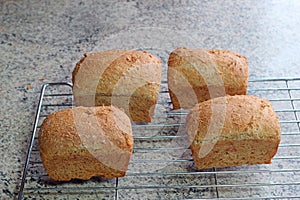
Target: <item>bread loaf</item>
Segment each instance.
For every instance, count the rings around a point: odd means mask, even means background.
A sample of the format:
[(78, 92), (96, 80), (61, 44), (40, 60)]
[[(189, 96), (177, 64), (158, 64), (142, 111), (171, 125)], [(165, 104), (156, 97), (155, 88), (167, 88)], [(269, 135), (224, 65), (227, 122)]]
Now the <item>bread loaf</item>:
[(121, 177), (125, 175), (133, 148), (133, 140), (130, 120), (124, 112), (112, 106), (103, 106), (101, 107), (77, 107), (60, 111), (49, 115), (44, 121), (39, 132), (38, 138), (40, 153), (43, 164), (49, 176), (54, 180), (61, 181), (65, 181), (76, 178), (86, 180), (94, 176), (99, 176), (106, 178)]
[(160, 85), (162, 65), (160, 59), (146, 52), (130, 50), (111, 50), (95, 53), (85, 54), (83, 59), (78, 62), (73, 72), (73, 92), (75, 100), (75, 104), (78, 106), (90, 106), (113, 105), (117, 107), (122, 108), (132, 121), (139, 122), (150, 122), (153, 115), (156, 102), (157, 102)]
[(179, 48), (171, 52), (168, 62), (168, 86), (171, 99), (174, 109), (178, 109), (183, 108), (187, 109), (192, 107), (197, 103), (205, 101), (209, 99), (227, 95), (242, 95), (246, 94), (248, 82), (248, 64), (246, 58), (234, 52), (226, 50), (209, 50), (195, 49)]
[(272, 157), (276, 154), (280, 140), (280, 126), (278, 118), (272, 107), (268, 101), (260, 98), (248, 95), (236, 95), (216, 98), (198, 104), (191, 110), (187, 117), (186, 127), (193, 156), (196, 165), (198, 169), (217, 167), (218, 168), (230, 166), (236, 166), (246, 164), (250, 165), (255, 164), (270, 164)]

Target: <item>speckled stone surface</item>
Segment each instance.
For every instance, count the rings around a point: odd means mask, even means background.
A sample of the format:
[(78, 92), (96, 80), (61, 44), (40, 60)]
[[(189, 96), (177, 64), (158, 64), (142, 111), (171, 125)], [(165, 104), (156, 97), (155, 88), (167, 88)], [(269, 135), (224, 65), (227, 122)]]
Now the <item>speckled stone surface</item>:
[[(71, 73), (76, 62), (81, 58), (83, 53), (117, 48), (146, 50), (160, 57), (166, 63), (169, 53), (177, 47), (184, 46), (195, 48), (218, 48), (236, 51), (248, 57), (250, 77), (300, 77), (300, 13), (300, 4), (298, 0), (275, 0), (261, 1), (244, 0), (240, 1), (220, 0), (207, 1), (183, 0), (123, 1), (119, 0), (93, 1), (67, 0), (58, 1), (20, 0), (0, 0), (0, 105), (0, 199), (11, 199), (15, 197), (20, 180), (33, 123), (40, 89), (43, 82), (71, 81)], [(139, 198), (146, 199), (152, 197), (158, 199), (178, 198), (179, 199), (195, 197), (189, 194), (198, 193), (198, 198), (206, 197), (216, 198), (215, 188), (209, 190), (205, 188), (201, 191), (192, 190), (160, 196), (156, 190), (145, 191), (123, 190), (119, 192), (120, 199), (134, 199), (134, 195)], [(255, 187), (241, 190), (257, 196), (262, 196), (294, 194), (300, 187), (275, 185), (271, 189), (267, 187), (262, 187), (254, 193)], [(282, 177), (275, 173), (271, 173), (260, 176), (247, 175), (246, 179), (250, 181), (270, 179), (279, 180), (287, 178), (286, 182), (299, 181), (299, 173), (291, 172)], [(81, 193), (77, 198), (99, 198), (107, 199), (114, 198), (114, 191), (107, 190), (100, 194), (91, 194)], [(232, 196), (238, 197), (240, 193), (228, 187), (219, 188), (220, 197)], [(241, 176), (235, 175), (231, 176), (220, 174), (220, 183), (230, 183), (241, 180)], [(276, 169), (282, 167), (289, 168), (288, 160), (275, 160), (273, 165), (265, 167)], [(214, 184), (211, 174), (204, 179), (199, 179), (199, 184)], [(284, 126), (283, 130), (298, 131), (298, 127)], [(120, 181), (120, 184), (126, 184), (132, 180), (130, 176)], [(59, 199), (73, 199), (67, 194), (60, 194)], [(173, 180), (174, 177), (165, 177), (163, 183)], [(299, 161), (294, 161), (294, 166), (300, 167)], [(160, 176), (153, 182), (162, 182)], [(176, 177), (180, 181), (184, 182), (183, 177)], [(278, 154), (287, 154), (283, 149)], [(114, 184), (111, 179), (107, 184)], [(279, 109), (286, 105), (278, 105)], [(299, 136), (293, 140), (299, 141)], [(55, 197), (51, 195), (45, 199)], [(96, 179), (95, 183), (102, 182)], [(34, 195), (30, 197), (41, 198)], [(294, 92), (295, 97), (300, 97)], [(297, 101), (296, 107), (300, 105)]]

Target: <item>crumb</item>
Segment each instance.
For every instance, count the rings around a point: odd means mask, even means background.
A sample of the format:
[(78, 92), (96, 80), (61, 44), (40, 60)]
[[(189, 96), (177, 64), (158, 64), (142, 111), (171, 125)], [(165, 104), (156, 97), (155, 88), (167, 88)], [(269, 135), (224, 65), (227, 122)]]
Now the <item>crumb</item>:
[(42, 77), (38, 79), (40, 80), (38, 81), (44, 81), (46, 79)]
[(32, 89), (32, 85), (30, 84), (29, 83), (26, 87), (27, 90)]

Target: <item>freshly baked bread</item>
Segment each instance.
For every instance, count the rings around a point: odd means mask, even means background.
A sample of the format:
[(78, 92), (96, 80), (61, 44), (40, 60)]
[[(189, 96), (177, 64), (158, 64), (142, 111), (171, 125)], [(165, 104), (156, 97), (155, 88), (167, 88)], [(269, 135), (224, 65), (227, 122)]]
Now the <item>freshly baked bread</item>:
[(73, 72), (73, 92), (75, 100), (75, 104), (78, 106), (90, 106), (113, 105), (117, 107), (122, 108), (132, 121), (139, 122), (151, 122), (151, 118), (154, 114), (154, 110), (158, 97), (161, 79), (162, 64), (160, 59), (146, 52), (130, 50), (110, 50), (96, 53), (85, 54), (83, 59), (78, 62)]
[(77, 107), (60, 111), (49, 115), (44, 121), (39, 132), (38, 138), (40, 153), (43, 164), (49, 176), (54, 180), (61, 181), (65, 181), (76, 178), (86, 180), (94, 176), (99, 176), (106, 178), (121, 177), (125, 175), (133, 148), (133, 140), (130, 120), (124, 112), (112, 106), (102, 106), (100, 107)]
[(197, 104), (190, 112), (187, 117), (186, 127), (193, 156), (196, 165), (198, 169), (217, 167), (218, 168), (230, 166), (236, 166), (246, 164), (250, 165), (255, 164), (270, 164), (272, 157), (276, 154), (280, 140), (280, 126), (278, 118), (271, 105), (267, 100), (248, 95), (236, 95), (216, 98)]
[(173, 105), (173, 109), (178, 109), (183, 108), (188, 109), (192, 107), (197, 103), (205, 101), (209, 99), (227, 95), (242, 95), (246, 94), (248, 83), (248, 64), (246, 58), (234, 52), (226, 50), (209, 50), (195, 49), (179, 48), (171, 52), (168, 62), (168, 84), (171, 100)]

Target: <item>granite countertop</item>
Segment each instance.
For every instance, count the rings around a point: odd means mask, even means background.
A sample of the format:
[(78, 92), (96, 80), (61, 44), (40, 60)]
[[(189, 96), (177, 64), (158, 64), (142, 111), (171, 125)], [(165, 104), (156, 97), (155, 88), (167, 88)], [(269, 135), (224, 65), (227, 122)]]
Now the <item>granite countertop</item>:
[(245, 0), (241, 1), (221, 0), (206, 1), (186, 0), (147, 1), (123, 0), (88, 1), (74, 0), (50, 1), (28, 0), (0, 0), (0, 7), (0, 78), (1, 114), (0, 125), (0, 199), (12, 199), (16, 194), (16, 189), (20, 181), (35, 114), (40, 89), (43, 82), (71, 81), (71, 73), (77, 61), (87, 52), (111, 49), (137, 49), (146, 50), (161, 57), (165, 64), (169, 53), (177, 47), (186, 46), (191, 48), (228, 49), (239, 52), (248, 58), (250, 78), (263, 77), (300, 77), (300, 12), (300, 3), (296, 0), (262, 1)]

